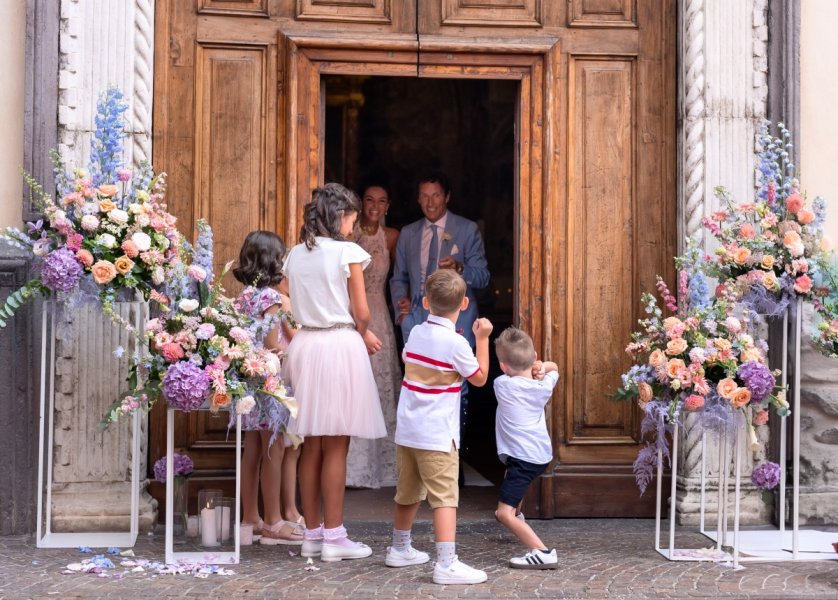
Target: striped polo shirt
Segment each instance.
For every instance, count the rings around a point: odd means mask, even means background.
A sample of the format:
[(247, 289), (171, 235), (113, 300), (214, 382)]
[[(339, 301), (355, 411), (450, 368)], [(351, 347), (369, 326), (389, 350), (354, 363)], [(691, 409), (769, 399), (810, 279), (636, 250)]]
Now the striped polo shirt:
[(460, 393), (464, 379), (471, 377), (479, 371), (479, 365), (467, 340), (455, 331), (455, 324), (446, 318), (430, 315), (426, 321), (412, 329), (402, 355), (405, 366), (405, 373), (399, 398), (395, 444), (418, 449), (450, 452), (452, 440), (456, 447), (460, 447)]

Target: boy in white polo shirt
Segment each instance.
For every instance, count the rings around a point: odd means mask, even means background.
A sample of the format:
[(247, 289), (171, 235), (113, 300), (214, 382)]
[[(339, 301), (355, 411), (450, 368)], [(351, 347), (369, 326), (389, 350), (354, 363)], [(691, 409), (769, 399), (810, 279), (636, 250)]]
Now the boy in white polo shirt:
[(411, 546), (411, 528), (421, 501), (427, 498), (433, 510), (437, 558), (432, 581), (439, 584), (476, 584), (487, 580), (487, 573), (470, 567), (459, 561), (455, 551), (456, 517), (459, 496), (458, 475), (459, 471), (460, 391), (464, 379), (474, 386), (483, 386), (488, 378), (489, 358), (488, 339), (492, 329), (492, 323), (484, 318), (477, 319), (473, 326), (476, 342), (476, 357), (466, 339), (454, 329), (460, 312), (468, 306), (465, 281), (453, 269), (439, 269), (426, 280), (423, 307), (431, 312), (426, 321), (411, 330), (402, 355), (405, 365), (405, 374), (399, 400), (395, 438), (398, 479), (395, 498), (394, 525), (392, 546), (387, 549), (385, 564), (391, 568), (427, 563), (429, 555)]
[(557, 569), (557, 555), (555, 549), (549, 550), (526, 522), (520, 512), (520, 506), (530, 483), (543, 473), (553, 458), (552, 447), (547, 429), (544, 411), (559, 377), (557, 363), (537, 361), (533, 343), (529, 335), (516, 327), (508, 327), (495, 341), (495, 349), (504, 375), (494, 379), (494, 389), (498, 405), (496, 415), (496, 439), (498, 456), (507, 468), (500, 490), (496, 518), (514, 534), (529, 550), (524, 556), (512, 558), (509, 563), (510, 568), (527, 569)]

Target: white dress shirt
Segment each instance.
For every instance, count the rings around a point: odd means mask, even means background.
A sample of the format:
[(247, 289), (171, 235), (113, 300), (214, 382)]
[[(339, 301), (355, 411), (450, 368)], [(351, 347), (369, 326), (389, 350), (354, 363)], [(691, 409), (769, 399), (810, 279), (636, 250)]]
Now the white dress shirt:
[(433, 224), (426, 217), (424, 220), (421, 242), (420, 255), (420, 281), (424, 282), (426, 278), (426, 272), (428, 259), (430, 252), (430, 246), (433, 233), (430, 225), (435, 225), (439, 228), (437, 229), (438, 245), (439, 245), (437, 255), (440, 260), (444, 257), (441, 255), (442, 239), (446, 224), (448, 214), (447, 210), (444, 215)]

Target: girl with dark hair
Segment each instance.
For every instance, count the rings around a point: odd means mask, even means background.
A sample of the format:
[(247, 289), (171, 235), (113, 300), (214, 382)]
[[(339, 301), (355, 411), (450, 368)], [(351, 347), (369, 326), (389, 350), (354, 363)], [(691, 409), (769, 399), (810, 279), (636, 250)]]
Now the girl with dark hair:
[[(369, 356), (381, 349), (381, 342), (369, 328), (370, 313), (365, 292), (363, 271), (370, 262), (370, 255), (355, 243), (348, 241), (360, 208), (357, 196), (340, 184), (330, 183), (313, 191), (312, 201), (305, 206), (300, 243), (291, 250), (286, 260), (284, 271), (288, 279), (294, 317), (301, 328), (289, 344), (287, 371), (300, 407), (292, 431), (305, 437), (300, 464), (300, 487), (306, 527), (301, 554), (306, 557), (320, 556), (323, 561), (363, 558), (372, 555), (369, 546), (350, 540), (343, 525), (343, 509), (346, 473), (346, 459), (350, 436), (371, 439), (383, 437), (387, 434)], [(321, 524), (321, 500), (324, 518)]]
[[(299, 517), (295, 507), (286, 507), (286, 515), (291, 521), (284, 521), (279, 498), (295, 495), (295, 477), (283, 482), (283, 461), (293, 462), (295, 468), (299, 452), (293, 448), (286, 450), (284, 442), (291, 438), (275, 439), (287, 428), (290, 414), (273, 396), (257, 394), (257, 407), (242, 418), (242, 428), (245, 432), (245, 443), (242, 461), (242, 489), (243, 523), (252, 523), (255, 539), (266, 545), (302, 545), (302, 526), (296, 521)], [(269, 231), (254, 231), (247, 236), (240, 251), (238, 266), (233, 270), (234, 277), (246, 286), (236, 300), (236, 308), (257, 320), (258, 330), (263, 336), (261, 342), (266, 349), (285, 351), (295, 331), (289, 323), (290, 300), (274, 288), (282, 281), (281, 267), (286, 248), (281, 238)], [(259, 516), (258, 497), (260, 478), (265, 521)]]

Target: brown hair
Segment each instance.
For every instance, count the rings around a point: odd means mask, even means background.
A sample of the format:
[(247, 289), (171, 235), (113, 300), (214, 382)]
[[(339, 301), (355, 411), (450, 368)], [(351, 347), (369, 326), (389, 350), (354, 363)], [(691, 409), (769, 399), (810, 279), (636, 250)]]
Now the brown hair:
[(431, 315), (445, 315), (459, 309), (461, 305), (466, 292), (466, 284), (462, 277), (451, 269), (439, 269), (426, 279), (425, 286), (425, 295), (429, 303)]
[(337, 183), (327, 183), (323, 186), (312, 190), (312, 200), (305, 205), (303, 223), (300, 236), (300, 242), (305, 244), (308, 249), (312, 249), (316, 244), (316, 236), (328, 237), (337, 240), (346, 240), (340, 232), (342, 219), (346, 214), (359, 213), (361, 206), (360, 201), (354, 192)]
[(237, 280), (245, 285), (252, 285), (261, 288), (278, 284), (284, 278), (281, 272), (282, 262), (286, 249), (283, 240), (273, 232), (260, 230), (249, 233), (244, 242), (240, 251), (238, 266), (233, 269), (233, 275)]
[(517, 371), (525, 371), (531, 368), (536, 359), (536, 354), (533, 342), (530, 336), (525, 332), (517, 327), (511, 326), (504, 330), (495, 341), (495, 350), (499, 360), (505, 364), (511, 369)]

